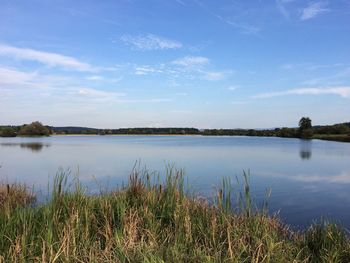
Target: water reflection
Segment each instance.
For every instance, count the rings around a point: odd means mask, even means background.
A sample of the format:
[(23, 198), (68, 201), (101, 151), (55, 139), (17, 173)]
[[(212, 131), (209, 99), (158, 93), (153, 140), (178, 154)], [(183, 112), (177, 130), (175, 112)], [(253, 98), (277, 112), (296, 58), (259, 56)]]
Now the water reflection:
[(311, 140), (300, 140), (300, 149), (299, 154), (301, 159), (304, 160), (309, 160), (311, 158), (312, 154), (312, 144)]
[(350, 230), (350, 168), (349, 164), (350, 154), (350, 144), (315, 140), (311, 141), (294, 139), (252, 137), (150, 136), (53, 136), (46, 138), (0, 138), (0, 178), (9, 178), (9, 180), (22, 182), (46, 193), (48, 182), (50, 186), (59, 167), (72, 168), (73, 174), (78, 166), (80, 178), (89, 191), (99, 191), (101, 185), (107, 189), (112, 189), (128, 181), (128, 176), (136, 160), (140, 160), (152, 171), (159, 171), (162, 180), (166, 163), (173, 163), (179, 168), (184, 168), (188, 182), (194, 192), (204, 196), (210, 196), (214, 186), (219, 186), (223, 177), (234, 178), (242, 174), (242, 170), (251, 171), (252, 194), (258, 204), (266, 200), (266, 189), (272, 189), (272, 194), (269, 200), (270, 211), (282, 210), (281, 215), (286, 223), (298, 226), (306, 226), (313, 220), (325, 215), (341, 222)]
[(51, 146), (50, 144), (46, 143), (46, 144), (39, 142), (30, 142), (26, 143), (0, 143), (1, 146), (4, 147), (19, 147), (23, 149), (28, 149), (32, 151), (33, 152), (38, 152), (42, 151), (44, 147), (46, 148)]
[(311, 183), (325, 183), (344, 184), (349, 184), (350, 182), (350, 172), (344, 171), (339, 174), (334, 175), (330, 175), (324, 176), (326, 175), (305, 175), (305, 174), (292, 177), (291, 178), (291, 179), (302, 182)]

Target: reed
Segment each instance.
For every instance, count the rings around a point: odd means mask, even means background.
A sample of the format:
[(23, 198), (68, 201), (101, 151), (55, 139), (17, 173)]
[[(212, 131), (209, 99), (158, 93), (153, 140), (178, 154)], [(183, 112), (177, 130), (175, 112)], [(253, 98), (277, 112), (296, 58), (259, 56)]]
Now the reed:
[(62, 170), (56, 177), (49, 201), (44, 204), (32, 206), (8, 206), (6, 199), (0, 210), (0, 262), (350, 262), (350, 243), (343, 229), (331, 224), (314, 224), (306, 232), (294, 233), (276, 217), (271, 217), (263, 210), (254, 206), (250, 195), (249, 176), (245, 173), (243, 185), (233, 184), (230, 179), (224, 179), (221, 187), (211, 201), (188, 194), (183, 172), (168, 165), (167, 175), (163, 181), (157, 174), (151, 174), (145, 169), (135, 169), (130, 176), (128, 184), (114, 191), (97, 195), (88, 195), (77, 179), (71, 180)]
[(16, 184), (0, 183), (0, 209), (11, 208), (11, 209), (18, 206), (25, 206), (34, 203), (35, 201), (36, 200), (32, 190), (25, 186), (26, 185)]

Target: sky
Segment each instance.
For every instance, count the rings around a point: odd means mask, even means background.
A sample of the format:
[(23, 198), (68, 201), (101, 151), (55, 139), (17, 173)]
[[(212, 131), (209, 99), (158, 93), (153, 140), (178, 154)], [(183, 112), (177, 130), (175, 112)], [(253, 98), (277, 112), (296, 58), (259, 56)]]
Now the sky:
[(311, 117), (313, 124), (330, 124), (350, 121), (350, 0), (315, 1), (301, 0), (252, 0), (246, 1), (216, 0), (74, 0), (0, 0), (0, 124), (18, 125), (38, 120), (48, 125), (59, 126), (83, 126), (101, 128), (142, 127), (248, 128), (296, 127), (301, 116)]

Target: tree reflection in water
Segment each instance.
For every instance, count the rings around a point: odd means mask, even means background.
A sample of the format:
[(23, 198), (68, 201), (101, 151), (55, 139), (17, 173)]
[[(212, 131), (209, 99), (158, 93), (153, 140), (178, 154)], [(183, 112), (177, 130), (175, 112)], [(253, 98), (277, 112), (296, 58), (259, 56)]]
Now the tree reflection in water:
[(311, 140), (301, 140), (300, 146), (300, 150), (299, 152), (300, 158), (304, 160), (308, 160), (311, 159), (312, 153), (312, 144)]
[(33, 152), (38, 152), (42, 151), (44, 147), (46, 148), (51, 146), (51, 145), (47, 143), (35, 142), (29, 142), (27, 143), (0, 143), (0, 146), (7, 147), (19, 147), (23, 149), (28, 149), (32, 151)]

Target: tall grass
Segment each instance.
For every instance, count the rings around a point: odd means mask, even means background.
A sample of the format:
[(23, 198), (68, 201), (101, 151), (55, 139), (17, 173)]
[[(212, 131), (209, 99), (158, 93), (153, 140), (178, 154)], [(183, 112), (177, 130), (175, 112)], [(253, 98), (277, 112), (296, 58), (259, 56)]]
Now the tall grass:
[(0, 183), (0, 209), (13, 209), (14, 207), (21, 206), (25, 206), (34, 203), (36, 199), (34, 193), (29, 189), (25, 185), (17, 184)]
[(166, 178), (162, 181), (155, 175), (150, 174), (147, 170), (133, 170), (127, 185), (115, 191), (92, 196), (87, 194), (78, 181), (71, 185), (66, 174), (62, 172), (57, 175), (51, 193), (51, 198), (47, 203), (35, 206), (6, 206), (12, 209), (0, 208), (0, 262), (350, 262), (350, 243), (343, 230), (331, 224), (324, 225), (320, 224), (311, 226), (305, 233), (292, 233), (277, 217), (271, 217), (253, 206), (250, 194), (248, 174), (245, 174), (242, 192), (235, 197), (234, 184), (228, 179), (224, 179), (222, 185), (211, 201), (198, 198), (193, 195), (187, 195), (183, 172), (168, 166)]

